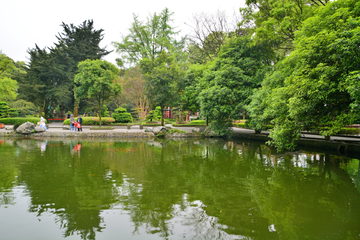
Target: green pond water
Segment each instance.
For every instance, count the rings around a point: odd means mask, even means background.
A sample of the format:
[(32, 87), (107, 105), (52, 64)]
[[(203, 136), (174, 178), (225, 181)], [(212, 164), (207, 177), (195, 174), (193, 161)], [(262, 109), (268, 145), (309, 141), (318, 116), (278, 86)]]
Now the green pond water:
[(360, 239), (360, 185), (359, 160), (327, 153), (302, 151), (285, 153), (279, 153), (261, 143), (208, 139), (177, 141), (137, 140), (131, 141), (108, 139), (95, 140), (63, 139), (34, 139), (30, 140), (0, 140), (0, 239), (14, 240), (91, 239), (103, 240), (122, 239), (280, 239), (288, 240), (297, 239)]

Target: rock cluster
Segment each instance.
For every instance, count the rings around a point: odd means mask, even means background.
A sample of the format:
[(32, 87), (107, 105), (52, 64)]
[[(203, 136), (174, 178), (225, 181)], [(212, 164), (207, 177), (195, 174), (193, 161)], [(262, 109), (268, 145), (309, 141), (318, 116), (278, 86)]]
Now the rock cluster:
[(16, 130), (17, 133), (22, 134), (29, 134), (33, 133), (44, 132), (45, 130), (45, 129), (30, 122), (27, 122), (19, 126)]

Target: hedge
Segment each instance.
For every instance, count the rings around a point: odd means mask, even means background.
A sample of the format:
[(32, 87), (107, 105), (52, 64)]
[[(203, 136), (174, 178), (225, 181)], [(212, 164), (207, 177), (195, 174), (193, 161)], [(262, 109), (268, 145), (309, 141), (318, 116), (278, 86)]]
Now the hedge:
[[(13, 118), (2, 118), (0, 119), (0, 123), (3, 123), (7, 125), (20, 125), (26, 122), (30, 122), (36, 124), (39, 122), (40, 122), (40, 118), (36, 117), (17, 117)], [(47, 121), (45, 118), (45, 123), (47, 123)]]
[[(82, 125), (99, 125), (99, 118), (97, 117), (82, 117)], [(111, 117), (102, 117), (101, 119), (102, 125), (110, 125), (110, 124), (115, 122), (115, 119)], [(63, 125), (70, 125), (70, 119), (67, 119), (63, 121)], [(75, 120), (76, 122), (78, 118), (75, 118)]]
[(172, 123), (172, 126), (177, 127), (193, 127), (202, 126), (206, 126), (206, 121), (204, 120), (194, 120), (188, 123), (180, 124), (176, 123)]

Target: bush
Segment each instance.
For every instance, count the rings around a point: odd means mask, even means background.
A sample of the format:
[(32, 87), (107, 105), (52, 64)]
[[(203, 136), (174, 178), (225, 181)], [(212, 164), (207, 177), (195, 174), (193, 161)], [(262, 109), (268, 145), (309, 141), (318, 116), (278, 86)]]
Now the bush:
[(15, 118), (19, 116), (17, 115), (19, 115), (17, 110), (13, 108), (10, 108), (8, 112), (8, 114), (10, 118)]
[[(40, 118), (36, 117), (26, 118), (16, 117), (18, 118), (4, 118), (0, 120), (2, 124), (3, 123), (9, 125), (20, 125), (26, 122), (30, 122), (36, 124), (39, 122), (40, 122)], [(47, 123), (47, 121), (45, 118), (45, 123)]]
[(360, 129), (354, 128), (343, 128), (337, 133), (340, 134), (350, 134), (348, 135), (355, 134), (360, 134)]
[(114, 110), (116, 111), (112, 114), (112, 116), (116, 122), (122, 123), (126, 123), (133, 122), (133, 119), (130, 113), (128, 113), (126, 109), (121, 107)]
[[(97, 117), (82, 117), (83, 121), (82, 120), (82, 125), (99, 125), (99, 118)], [(111, 117), (103, 117), (101, 118), (102, 122), (102, 125), (110, 125), (110, 124), (115, 122), (115, 119)], [(66, 119), (65, 121), (64, 119), (63, 125), (70, 125), (70, 119)], [(75, 120), (76, 122), (78, 118), (75, 118)]]
[(204, 126), (206, 125), (206, 121), (204, 120), (194, 120), (188, 123), (182, 124), (173, 123), (172, 126), (181, 127), (181, 126), (185, 127), (189, 127)]
[(148, 121), (160, 121), (161, 119), (161, 107), (157, 106), (159, 107), (154, 108), (156, 109), (154, 110), (149, 111), (149, 113), (146, 117), (145, 120)]
[(186, 131), (177, 129), (169, 129), (168, 132), (169, 134), (178, 133), (186, 133)]
[(206, 125), (206, 121), (204, 120), (191, 120), (193, 121), (189, 122), (189, 124), (194, 125)]

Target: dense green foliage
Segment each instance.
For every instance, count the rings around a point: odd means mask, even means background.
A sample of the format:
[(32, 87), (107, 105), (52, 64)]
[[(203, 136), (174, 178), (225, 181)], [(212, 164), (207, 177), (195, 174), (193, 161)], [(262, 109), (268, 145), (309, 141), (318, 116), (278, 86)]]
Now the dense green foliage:
[(20, 75), (24, 75), (26, 73), (19, 67), (17, 67), (15, 62), (10, 58), (4, 54), (0, 54), (0, 101), (15, 99), (18, 87), (18, 84), (16, 80), (16, 77)]
[(80, 72), (75, 76), (75, 83), (79, 85), (75, 89), (75, 93), (79, 98), (83, 98), (94, 99), (98, 106), (98, 111), (100, 118), (100, 127), (102, 122), (101, 119), (101, 113), (102, 107), (105, 101), (109, 99), (111, 96), (120, 94), (122, 89), (120, 84), (119, 84), (114, 81), (118, 78), (117, 76), (119, 69), (114, 65), (106, 61), (102, 60), (92, 60), (88, 59), (79, 63), (78, 67)]
[[(100, 121), (98, 117), (82, 117), (82, 125), (100, 125)], [(101, 125), (109, 125), (115, 122), (115, 119), (111, 117), (102, 117), (101, 120)], [(63, 125), (70, 125), (70, 119), (67, 119), (63, 121)], [(78, 118), (76, 116), (75, 120), (76, 122)]]
[(341, 128), (354, 122), (355, 117), (360, 113), (356, 101), (358, 94), (358, 72), (360, 61), (360, 54), (358, 50), (360, 41), (359, 12), (360, 3), (354, 0), (340, 0), (335, 2), (328, 3), (325, 7), (318, 9), (315, 16), (307, 19), (303, 24), (301, 30), (296, 33), (295, 44), (295, 50), (286, 58), (277, 64), (274, 72), (264, 81), (261, 89), (255, 93), (249, 109), (253, 118), (252, 124), (261, 130), (262, 125), (270, 122), (275, 126), (270, 135), (276, 147), (280, 149), (286, 148), (290, 149), (294, 147), (294, 142), (299, 136), (301, 130), (319, 131), (323, 136), (329, 136), (338, 132)]
[(166, 7), (160, 14), (155, 13), (149, 16), (146, 22), (143, 22), (139, 20), (138, 16), (134, 15), (132, 24), (129, 30), (131, 32), (127, 35), (122, 37), (122, 42), (112, 42), (116, 48), (116, 51), (123, 57), (118, 61), (138, 64), (141, 60), (146, 58), (152, 61), (163, 51), (170, 51), (175, 53), (175, 54), (179, 59), (182, 54), (182, 49), (184, 48), (185, 38), (178, 40), (176, 38), (177, 33), (172, 25), (171, 27), (172, 17), (173, 13), (169, 11)]
[(121, 108), (117, 108), (113, 114), (112, 112), (112, 117), (114, 118), (116, 122), (122, 123), (126, 123), (133, 122), (133, 119), (130, 113), (128, 113), (126, 109), (119, 107)]
[[(154, 61), (148, 58), (143, 59), (140, 63), (146, 82), (146, 92), (148, 97), (153, 104), (161, 107), (161, 112), (163, 112), (164, 107), (172, 105), (178, 101), (179, 97), (178, 93), (180, 82), (183, 79), (184, 73), (180, 66), (177, 62), (175, 55), (170, 52), (163, 51), (159, 55)], [(162, 127), (164, 124), (163, 116), (161, 113)]]
[(204, 71), (202, 79), (204, 87), (199, 95), (199, 99), (202, 116), (213, 122), (211, 128), (219, 135), (224, 135), (228, 133), (228, 127), (232, 126), (232, 120), (237, 119), (244, 110), (246, 105), (249, 103), (249, 98), (252, 94), (252, 90), (259, 87), (265, 75), (269, 70), (271, 52), (266, 47), (259, 44), (255, 44), (251, 42), (250, 37), (233, 38), (222, 48), (217, 59)]
[[(3, 118), (1, 119), (1, 123), (7, 124), (10, 125), (20, 125), (26, 122), (30, 122), (36, 124), (39, 122), (40, 122), (40, 118), (36, 117), (16, 117), (12, 118)], [(45, 123), (47, 123), (47, 121), (45, 118)]]

